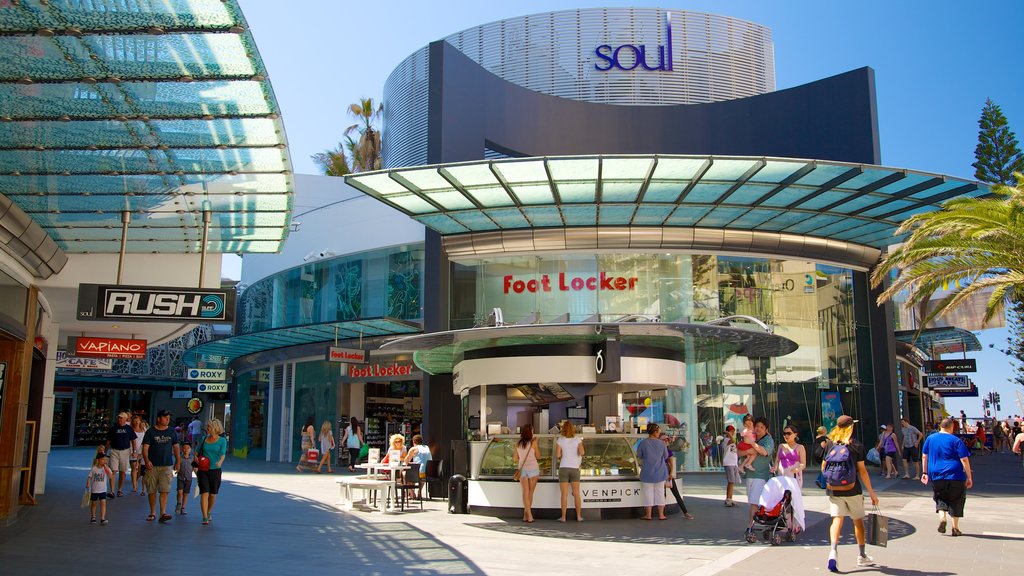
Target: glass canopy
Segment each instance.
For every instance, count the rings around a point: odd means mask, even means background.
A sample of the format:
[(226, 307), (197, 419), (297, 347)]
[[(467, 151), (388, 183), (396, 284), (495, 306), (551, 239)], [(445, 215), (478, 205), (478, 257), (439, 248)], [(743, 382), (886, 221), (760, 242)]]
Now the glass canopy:
[(283, 127), (267, 73), (236, 0), (136, 0), (129, 2), (84, 2), (76, 0), (20, 0), (0, 3), (0, 192), (31, 216), (67, 253), (114, 253), (119, 251), (123, 212), (130, 213), (128, 252), (201, 252), (203, 210), (212, 212), (207, 250), (214, 252), (277, 252), (288, 232), (293, 197), (293, 180)]
[(928, 328), (920, 331), (912, 330), (894, 332), (896, 340), (916, 347), (920, 349), (931, 358), (938, 358), (940, 354), (973, 352), (982, 350), (982, 346), (976, 335), (970, 331), (954, 327)]
[(835, 239), (880, 248), (900, 241), (893, 233), (904, 219), (919, 212), (936, 210), (944, 200), (959, 196), (983, 196), (991, 191), (983, 184), (944, 176), (878, 166), (827, 161), (757, 157), (681, 156), (609, 156), (605, 155), (491, 160), (380, 171), (345, 176), (348, 183), (443, 234), (526, 228), (588, 226), (643, 226), (700, 227), (779, 232)]
[(274, 329), (234, 336), (201, 344), (186, 351), (183, 358), (185, 365), (192, 368), (201, 366), (211, 368), (227, 367), (234, 359), (268, 350), (315, 343), (328, 343), (338, 339), (347, 339), (412, 334), (421, 332), (421, 327), (417, 324), (397, 319), (384, 317), (340, 322), (331, 322), (301, 326)]

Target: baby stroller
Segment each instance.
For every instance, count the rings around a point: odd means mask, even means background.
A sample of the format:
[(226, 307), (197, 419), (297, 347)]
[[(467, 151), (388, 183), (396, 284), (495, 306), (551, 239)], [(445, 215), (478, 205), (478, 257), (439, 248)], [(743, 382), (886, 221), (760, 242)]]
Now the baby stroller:
[(761, 496), (752, 522), (746, 534), (746, 541), (751, 544), (758, 540), (757, 534), (760, 530), (763, 540), (773, 545), (780, 545), (783, 541), (794, 542), (796, 534), (803, 528), (803, 516), (802, 497), (799, 486), (792, 477), (774, 477), (767, 482)]

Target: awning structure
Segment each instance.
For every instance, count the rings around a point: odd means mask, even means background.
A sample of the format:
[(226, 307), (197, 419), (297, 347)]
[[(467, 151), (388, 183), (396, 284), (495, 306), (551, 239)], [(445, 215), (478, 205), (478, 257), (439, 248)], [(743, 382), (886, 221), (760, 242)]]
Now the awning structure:
[(115, 253), (119, 251), (123, 213), (130, 215), (127, 251), (139, 253), (200, 253), (203, 213), (211, 213), (209, 252), (276, 252), (288, 233), (294, 184), (283, 127), (267, 73), (236, 0), (141, 0), (126, 2), (84, 2), (72, 0), (21, 0), (0, 3), (0, 192), (31, 217), (67, 253)]
[(398, 352), (414, 352), (415, 365), (428, 374), (450, 374), (465, 352), (478, 349), (514, 346), (596, 343), (612, 338), (625, 344), (661, 348), (678, 352), (682, 361), (693, 363), (737, 355), (755, 357), (774, 357), (786, 355), (796, 350), (798, 346), (794, 341), (773, 334), (742, 328), (701, 324), (642, 322), (608, 323), (540, 324), (476, 328), (432, 333), (401, 338), (381, 346), (381, 351)]
[(817, 160), (753, 157), (642, 155), (618, 156), (596, 155), (490, 160), (378, 171), (345, 176), (348, 183), (445, 235), (485, 231), (556, 227), (683, 227), (772, 232), (832, 239), (881, 248), (901, 240), (893, 235), (900, 222), (915, 213), (937, 210), (943, 201), (958, 196), (983, 196), (991, 192), (984, 184), (933, 174), (880, 166)]
[(412, 334), (421, 332), (422, 328), (417, 324), (387, 317), (348, 321), (332, 322), (274, 329), (224, 338), (196, 346), (185, 352), (183, 361), (187, 367), (200, 367), (220, 368), (227, 367), (236, 358), (270, 350), (316, 343), (330, 343), (336, 339), (350, 339)]
[(979, 351), (983, 348), (977, 337), (971, 332), (960, 328), (950, 327), (941, 327), (922, 330), (919, 334), (916, 330), (896, 331), (895, 336), (898, 341), (914, 346), (926, 353), (929, 357), (936, 358), (941, 354)]

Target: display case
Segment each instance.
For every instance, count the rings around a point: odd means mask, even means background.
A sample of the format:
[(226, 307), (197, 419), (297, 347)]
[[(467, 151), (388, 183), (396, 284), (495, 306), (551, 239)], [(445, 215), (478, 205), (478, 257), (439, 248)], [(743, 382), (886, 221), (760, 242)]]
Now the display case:
[[(583, 440), (584, 454), (580, 468), (581, 476), (591, 480), (637, 479), (639, 470), (634, 450), (637, 441), (645, 436), (618, 434), (596, 434), (594, 435), (578, 435)], [(501, 435), (492, 438), (484, 447), (478, 470), (474, 472), (473, 477), (482, 480), (512, 478), (517, 466), (513, 459), (513, 455), (519, 436)], [(557, 479), (557, 463), (554, 457), (556, 435), (536, 435), (541, 456), (538, 461), (542, 479)]]

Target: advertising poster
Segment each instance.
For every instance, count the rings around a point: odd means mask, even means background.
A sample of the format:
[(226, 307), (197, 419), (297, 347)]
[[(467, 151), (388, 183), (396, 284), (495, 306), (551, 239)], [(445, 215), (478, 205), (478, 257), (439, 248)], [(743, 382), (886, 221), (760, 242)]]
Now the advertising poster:
[(822, 424), (826, 429), (830, 430), (835, 426), (837, 418), (843, 414), (839, 392), (833, 391), (821, 391), (822, 417)]
[(753, 414), (753, 401), (752, 388), (743, 386), (725, 386), (724, 391), (723, 404), (724, 418), (723, 429), (731, 423), (739, 431), (743, 429), (743, 417), (748, 414)]

